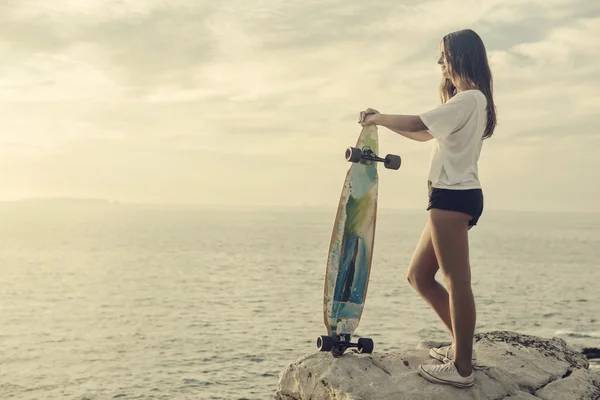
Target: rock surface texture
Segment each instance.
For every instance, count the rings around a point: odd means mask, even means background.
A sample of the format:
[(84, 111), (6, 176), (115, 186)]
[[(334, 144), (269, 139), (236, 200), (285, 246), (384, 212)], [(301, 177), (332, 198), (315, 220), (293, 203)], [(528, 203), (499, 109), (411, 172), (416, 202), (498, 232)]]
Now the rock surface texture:
[(287, 366), (281, 372), (274, 400), (324, 400), (328, 399), (345, 400), (405, 400), (412, 399), (459, 400), (463, 399), (492, 400), (508, 399), (513, 400), (541, 399), (550, 400), (600, 400), (600, 374), (589, 370), (589, 363), (586, 356), (568, 347), (564, 340), (556, 338), (548, 339), (511, 332), (495, 331), (475, 335), (474, 349), (477, 355), (477, 363), (474, 367), (476, 385), (462, 390), (451, 386), (430, 383), (417, 374), (417, 366), (422, 363), (441, 363), (429, 356), (429, 347), (449, 344), (437, 342), (422, 342), (417, 348), (384, 353), (360, 354), (355, 351), (348, 351), (340, 358), (335, 358), (328, 352), (315, 352), (306, 354)]

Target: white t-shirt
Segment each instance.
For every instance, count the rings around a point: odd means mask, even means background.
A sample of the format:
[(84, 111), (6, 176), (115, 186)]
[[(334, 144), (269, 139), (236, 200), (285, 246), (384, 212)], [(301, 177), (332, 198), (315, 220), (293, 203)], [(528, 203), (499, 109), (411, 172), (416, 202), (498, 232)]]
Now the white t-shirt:
[(481, 188), (478, 172), (478, 161), (482, 147), (484, 130), (487, 122), (487, 100), (484, 94), (478, 90), (467, 90), (458, 93), (445, 103), (433, 109), (419, 115), (431, 134), (435, 138), (431, 156), (431, 164), (428, 179), (432, 182), (432, 186), (437, 188), (460, 189), (468, 189)]

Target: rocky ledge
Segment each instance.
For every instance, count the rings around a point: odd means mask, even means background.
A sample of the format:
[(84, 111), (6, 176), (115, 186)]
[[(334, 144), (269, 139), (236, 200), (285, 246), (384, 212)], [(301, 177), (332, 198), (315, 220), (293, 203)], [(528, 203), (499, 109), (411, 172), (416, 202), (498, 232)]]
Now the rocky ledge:
[(430, 383), (417, 374), (417, 366), (422, 363), (440, 363), (429, 356), (429, 347), (449, 344), (438, 342), (422, 342), (417, 348), (385, 353), (360, 354), (353, 350), (348, 351), (340, 358), (333, 358), (330, 352), (315, 352), (306, 354), (287, 366), (281, 371), (274, 400), (324, 400), (328, 399), (343, 400), (414, 400), (418, 399), (453, 400), (469, 399), (486, 400), (510, 399), (515, 400), (537, 399), (554, 400), (600, 400), (600, 374), (589, 370), (589, 363), (585, 355), (568, 347), (563, 339), (555, 338), (550, 339), (504, 331), (475, 334), (474, 347), (478, 358), (475, 367), (475, 386), (465, 389), (460, 389), (449, 386)]

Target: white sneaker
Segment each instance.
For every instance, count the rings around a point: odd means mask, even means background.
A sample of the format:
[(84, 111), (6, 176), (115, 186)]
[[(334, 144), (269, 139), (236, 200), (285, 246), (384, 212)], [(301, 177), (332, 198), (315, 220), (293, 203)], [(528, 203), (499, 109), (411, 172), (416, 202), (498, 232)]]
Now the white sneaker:
[[(443, 362), (450, 361), (454, 361), (454, 345), (443, 346), (438, 348), (431, 348), (429, 353), (431, 357)], [(472, 356), (471, 360), (474, 365), (476, 362), (476, 354), (474, 348), (472, 351)]]
[(458, 388), (464, 388), (473, 386), (474, 382), (474, 375), (472, 371), (467, 377), (460, 376), (453, 361), (443, 364), (423, 364), (418, 366), (418, 374), (430, 382), (451, 385)]

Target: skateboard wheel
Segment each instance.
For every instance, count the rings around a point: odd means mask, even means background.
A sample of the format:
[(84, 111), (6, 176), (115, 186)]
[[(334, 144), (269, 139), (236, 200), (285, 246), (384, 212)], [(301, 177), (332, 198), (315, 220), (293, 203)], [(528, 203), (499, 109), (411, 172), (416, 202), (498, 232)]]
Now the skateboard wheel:
[(401, 164), (401, 160), (400, 156), (389, 154), (385, 157), (385, 161), (384, 164), (385, 168), (390, 169), (398, 170), (400, 168)]
[(331, 351), (332, 355), (336, 358), (341, 357), (344, 353), (346, 349), (344, 347), (340, 346), (334, 346)]
[(369, 354), (373, 352), (374, 346), (373, 340), (369, 338), (359, 338), (358, 343), (358, 349), (359, 353), (364, 353)]
[(333, 341), (332, 337), (328, 336), (320, 336), (317, 340), (317, 348), (321, 351), (328, 351), (332, 350), (333, 346)]
[(345, 157), (347, 161), (355, 163), (360, 161), (362, 157), (362, 151), (358, 148), (352, 147), (348, 147), (345, 154)]

